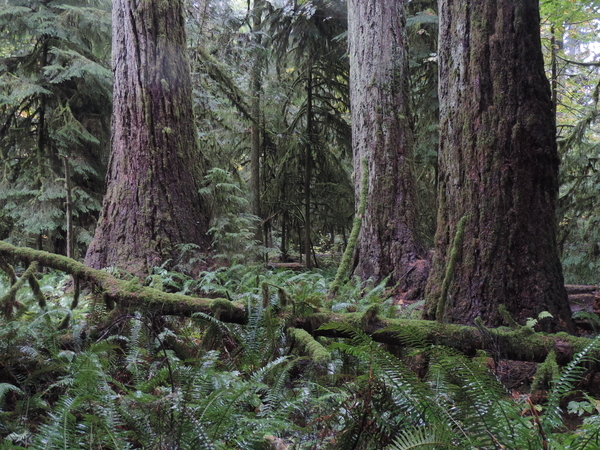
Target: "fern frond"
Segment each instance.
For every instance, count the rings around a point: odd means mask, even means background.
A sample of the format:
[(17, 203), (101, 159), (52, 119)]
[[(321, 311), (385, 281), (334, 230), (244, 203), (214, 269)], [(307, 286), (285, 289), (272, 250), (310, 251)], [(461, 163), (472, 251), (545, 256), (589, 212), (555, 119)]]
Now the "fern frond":
[(552, 388), (548, 397), (548, 401), (545, 413), (543, 417), (543, 423), (550, 430), (556, 429), (562, 425), (562, 412), (560, 408), (560, 402), (562, 398), (574, 389), (574, 384), (580, 381), (588, 370), (582, 365), (589, 362), (597, 362), (600, 349), (600, 336), (598, 336), (593, 340), (581, 351), (575, 355), (571, 361), (565, 368), (559, 378), (553, 382)]
[(454, 443), (452, 434), (445, 427), (411, 427), (404, 430), (395, 438), (393, 444), (389, 445), (386, 450), (434, 449), (436, 450), (446, 448), (455, 449), (459, 448)]
[(438, 382), (441, 386), (441, 391), (450, 395), (454, 403), (451, 409), (446, 409), (450, 415), (455, 424), (460, 424), (461, 434), (475, 446), (494, 446), (497, 441), (508, 448), (520, 448), (521, 442), (531, 442), (529, 423), (521, 416), (522, 408), (507, 400), (508, 394), (504, 388), (494, 376), (484, 367), (454, 350), (437, 346), (432, 346), (429, 354), (436, 363), (432, 368), (439, 377)]
[(9, 392), (15, 392), (22, 395), (23, 391), (19, 388), (9, 383), (0, 383), (0, 406), (4, 400), (4, 396)]

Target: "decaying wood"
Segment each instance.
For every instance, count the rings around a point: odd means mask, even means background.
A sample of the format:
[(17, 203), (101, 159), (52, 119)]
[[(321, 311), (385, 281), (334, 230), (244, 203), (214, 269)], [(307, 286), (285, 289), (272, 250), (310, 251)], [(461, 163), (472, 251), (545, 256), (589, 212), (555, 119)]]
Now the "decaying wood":
[[(387, 344), (405, 346), (408, 340), (418, 340), (436, 345), (442, 345), (456, 349), (468, 355), (473, 355), (479, 350), (486, 350), (497, 358), (539, 362), (543, 362), (550, 351), (554, 350), (559, 364), (567, 364), (574, 355), (591, 343), (591, 339), (562, 333), (552, 334), (539, 333), (527, 327), (490, 329), (483, 327), (449, 324), (422, 320), (394, 319), (385, 319), (378, 316), (376, 307), (362, 313), (336, 313), (325, 310), (315, 310), (314, 314), (296, 319), (290, 326), (306, 331), (313, 336), (348, 337), (335, 331), (319, 329), (322, 325), (333, 322), (349, 324), (372, 336), (374, 340)], [(41, 265), (66, 272), (94, 285), (104, 294), (105, 298), (123, 307), (130, 307), (150, 310), (166, 315), (190, 316), (195, 313), (200, 312), (218, 317), (223, 322), (243, 324), (247, 322), (247, 312), (243, 305), (223, 299), (207, 299), (178, 294), (171, 294), (140, 285), (136, 278), (131, 281), (119, 280), (107, 272), (90, 268), (70, 258), (42, 251), (19, 247), (0, 241), (0, 256), (20, 261), (28, 265), (35, 261)], [(298, 330), (292, 332), (295, 338), (312, 345), (312, 340)]]

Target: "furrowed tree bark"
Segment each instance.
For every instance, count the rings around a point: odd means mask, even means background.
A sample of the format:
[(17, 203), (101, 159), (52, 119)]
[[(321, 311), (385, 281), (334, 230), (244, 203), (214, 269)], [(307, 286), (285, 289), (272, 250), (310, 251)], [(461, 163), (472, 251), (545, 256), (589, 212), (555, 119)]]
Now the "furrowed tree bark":
[(416, 221), (412, 175), (408, 162), (413, 152), (413, 138), (411, 114), (408, 97), (408, 56), (405, 23), (404, 1), (389, 0), (374, 2), (350, 0), (348, 7), (349, 26), (350, 82), (356, 202), (358, 207), (363, 158), (368, 162), (368, 183), (367, 206), (356, 251), (357, 266), (355, 272), (364, 279), (372, 277), (379, 281), (390, 275), (391, 286), (401, 281), (400, 291), (413, 290), (413, 296), (418, 296), (423, 290), (428, 267), (422, 260), (424, 252), (416, 236)]
[(185, 35), (182, 0), (115, 0), (113, 4), (113, 52), (114, 90), (112, 149), (107, 178), (107, 189), (99, 222), (94, 239), (87, 252), (85, 263), (96, 268), (115, 266), (136, 274), (145, 274), (168, 259), (176, 259), (179, 255), (177, 245), (182, 244), (196, 244), (202, 252), (210, 247), (207, 235), (208, 219), (203, 200), (198, 192), (203, 180), (203, 158), (199, 151), (197, 136), (193, 118), (191, 82)]
[(504, 304), (513, 318), (522, 324), (545, 310), (555, 317), (542, 323), (547, 331), (574, 330), (556, 244), (557, 227), (555, 218), (558, 189), (558, 159), (555, 135), (555, 122), (549, 84), (544, 72), (539, 29), (539, 6), (537, 0), (511, 1), (507, 0), (465, 1), (440, 0), (439, 64), (440, 126), (438, 216), (435, 254), (428, 284), (424, 317), (444, 322), (470, 324), (479, 316), (487, 326), (497, 327), (503, 320), (497, 306)]

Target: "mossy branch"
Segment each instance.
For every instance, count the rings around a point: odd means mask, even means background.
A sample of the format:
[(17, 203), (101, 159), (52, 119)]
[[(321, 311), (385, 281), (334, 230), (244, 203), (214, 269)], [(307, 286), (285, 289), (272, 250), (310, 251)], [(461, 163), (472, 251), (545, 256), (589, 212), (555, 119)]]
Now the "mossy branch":
[(289, 328), (287, 332), (289, 337), (316, 363), (325, 363), (331, 360), (331, 354), (306, 331), (302, 329), (294, 328)]
[(368, 165), (367, 161), (364, 157), (361, 162), (362, 168), (361, 186), (360, 199), (357, 213), (354, 218), (352, 230), (345, 250), (343, 255), (334, 280), (330, 288), (330, 298), (335, 297), (343, 282), (347, 279), (351, 262), (357, 243), (362, 223), (362, 219), (365, 214), (368, 190)]
[(17, 277), (14, 269), (4, 258), (0, 253), (0, 269), (4, 271), (8, 276), (10, 285), (11, 285), (17, 282)]
[(243, 116), (248, 120), (252, 122), (258, 123), (258, 119), (251, 114), (251, 107), (244, 100), (246, 97), (228, 74), (228, 70), (213, 56), (205, 49), (201, 46), (197, 46), (196, 51), (209, 76), (216, 82), (218, 86), (225, 95)]
[(35, 271), (37, 271), (37, 267), (37, 263), (31, 263), (36, 265), (36, 267), (34, 271), (28, 275), (28, 281), (33, 294), (37, 301), (40, 308), (44, 308), (47, 306), (46, 302), (46, 298), (41, 289), (38, 281), (35, 275)]
[(16, 300), (15, 302), (17, 292), (30, 277), (34, 276), (37, 270), (38, 264), (36, 261), (30, 263), (28, 267), (21, 277), (16, 280), (0, 300), (0, 304), (4, 312), (7, 317), (12, 317), (13, 307), (17, 305)]
[[(103, 294), (107, 304), (116, 303), (120, 306), (147, 309), (166, 315), (190, 316), (198, 311), (208, 314), (219, 313), (220, 320), (233, 323), (245, 323), (247, 319), (245, 306), (222, 299), (213, 299), (197, 298), (185, 295), (167, 293), (141, 285), (135, 282), (119, 280), (107, 272), (90, 268), (79, 262), (67, 257), (23, 247), (16, 247), (0, 240), (0, 256), (9, 256), (14, 259), (29, 263), (36, 261), (45, 266), (68, 273), (82, 280), (96, 285)], [(229, 307), (224, 307), (224, 301), (228, 302)], [(27, 279), (24, 274), (23, 278)]]

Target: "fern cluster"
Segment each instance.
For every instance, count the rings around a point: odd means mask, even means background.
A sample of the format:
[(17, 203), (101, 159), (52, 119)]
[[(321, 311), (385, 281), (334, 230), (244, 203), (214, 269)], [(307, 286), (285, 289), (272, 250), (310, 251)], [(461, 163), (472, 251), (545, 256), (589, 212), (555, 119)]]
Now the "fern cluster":
[[(585, 363), (598, 362), (594, 356), (600, 348), (600, 336), (594, 340), (553, 380), (547, 403), (541, 406), (511, 396), (486, 366), (451, 349), (430, 345), (419, 338), (397, 330), (405, 344), (427, 367), (426, 377), (420, 379), (406, 362), (392, 355), (362, 332), (348, 325), (330, 324), (323, 328), (339, 331), (352, 336), (350, 342), (336, 344), (336, 348), (362, 361), (368, 368), (367, 374), (362, 377), (369, 382), (365, 386), (368, 401), (361, 404), (360, 415), (355, 418), (354, 426), (344, 430), (345, 443), (339, 448), (371, 449), (376, 447), (376, 442), (387, 443), (386, 449), (393, 450), (420, 448), (487, 449), (600, 449), (600, 430), (597, 426), (600, 410), (595, 412), (576, 433), (565, 432), (562, 400), (574, 391), (575, 384), (581, 381), (588, 368)], [(596, 401), (582, 403), (591, 411)], [(385, 391), (387, 402), (378, 396), (379, 391)], [(378, 409), (380, 404), (386, 404), (382, 411)]]
[[(172, 290), (222, 289), (221, 294), (248, 305), (249, 320), (246, 325), (226, 324), (211, 316), (199, 313), (190, 319), (165, 317), (155, 313), (101, 312), (93, 301), (82, 301), (82, 310), (75, 311), (68, 330), (59, 329), (70, 302), (58, 288), (63, 275), (49, 274), (39, 281), (49, 302), (42, 308), (26, 286), (17, 292), (16, 300), (23, 305), (10, 320), (0, 319), (0, 449), (140, 449), (262, 449), (278, 445), (293, 449), (473, 449), (600, 449), (600, 412), (595, 398), (577, 393), (577, 386), (600, 351), (600, 337), (593, 340), (552, 380), (545, 403), (535, 405), (529, 396), (512, 396), (479, 359), (471, 359), (451, 349), (432, 345), (403, 328), (385, 330), (397, 334), (405, 349), (394, 354), (360, 330), (348, 324), (328, 324), (321, 328), (350, 338), (336, 339), (310, 338), (312, 346), (326, 347), (327, 358), (306, 357), (312, 351), (295, 340), (307, 340), (307, 333), (287, 333), (295, 319), (323, 304), (331, 279), (317, 273), (271, 272), (260, 268), (239, 266), (203, 273), (197, 281), (159, 269), (147, 282)], [(369, 304), (384, 293), (378, 285), (361, 291), (350, 284), (344, 288), (351, 295), (366, 294)], [(568, 432), (564, 425), (566, 400), (570, 413), (584, 416), (577, 432)], [(0, 296), (9, 288), (6, 281), (0, 282)]]

